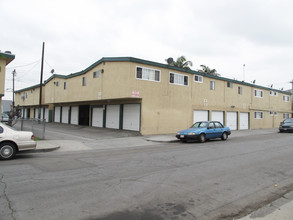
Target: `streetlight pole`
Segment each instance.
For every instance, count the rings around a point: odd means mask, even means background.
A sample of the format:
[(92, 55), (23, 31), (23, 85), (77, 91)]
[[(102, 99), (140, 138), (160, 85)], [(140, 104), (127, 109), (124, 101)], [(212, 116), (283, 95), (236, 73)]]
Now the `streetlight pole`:
[(38, 118), (40, 121), (41, 117), (41, 113), (42, 99), (42, 89), (43, 73), (43, 68), (44, 58), (44, 54), (45, 42), (43, 42), (42, 53), (42, 57), (41, 68), (40, 83), (40, 90), (39, 105)]
[(15, 86), (15, 82), (16, 70), (14, 69), (12, 73), (13, 77), (13, 94), (12, 95), (13, 97), (12, 108), (14, 112), (15, 102), (14, 96)]

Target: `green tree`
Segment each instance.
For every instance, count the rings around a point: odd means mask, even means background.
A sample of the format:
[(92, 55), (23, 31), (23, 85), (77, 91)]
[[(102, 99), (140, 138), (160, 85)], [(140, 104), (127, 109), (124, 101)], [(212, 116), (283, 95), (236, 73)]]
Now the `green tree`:
[(200, 69), (197, 71), (203, 73), (216, 76), (220, 76), (220, 74), (218, 74), (216, 69), (212, 69), (205, 65), (201, 65), (199, 66), (203, 69)]
[(179, 57), (178, 57), (176, 61), (172, 61), (174, 60), (171, 58), (170, 58), (166, 60), (169, 65), (177, 67), (186, 69), (190, 70), (191, 69), (190, 67), (194, 64), (190, 61), (187, 61), (186, 57), (185, 56), (181, 56)]

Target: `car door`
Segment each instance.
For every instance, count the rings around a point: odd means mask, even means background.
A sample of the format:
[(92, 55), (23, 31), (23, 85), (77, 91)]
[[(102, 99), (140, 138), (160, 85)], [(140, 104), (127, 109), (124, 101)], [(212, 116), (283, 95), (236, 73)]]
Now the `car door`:
[(214, 138), (215, 138), (215, 126), (213, 122), (209, 122), (209, 124), (206, 131), (206, 137), (207, 139)]
[(220, 138), (222, 135), (224, 131), (224, 128), (222, 124), (218, 122), (214, 122), (215, 126), (214, 133), (215, 131), (215, 138)]

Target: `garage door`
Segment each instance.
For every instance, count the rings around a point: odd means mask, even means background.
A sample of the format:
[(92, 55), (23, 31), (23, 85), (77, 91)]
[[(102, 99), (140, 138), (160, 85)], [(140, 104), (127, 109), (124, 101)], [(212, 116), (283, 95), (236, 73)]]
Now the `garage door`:
[(69, 121), (69, 107), (68, 106), (64, 106), (63, 108), (62, 106), (62, 123), (68, 123)]
[(227, 124), (226, 126), (230, 127), (231, 130), (237, 130), (237, 112), (227, 112)]
[(61, 107), (55, 107), (54, 120), (54, 122), (60, 122), (60, 119)]
[(240, 124), (239, 122), (240, 130), (242, 130), (249, 129), (249, 113), (245, 113), (241, 112), (240, 115)]
[(140, 127), (140, 104), (124, 104), (123, 107), (123, 128), (124, 130), (128, 130), (139, 131)]
[(92, 126), (97, 127), (103, 127), (103, 107), (94, 107), (92, 111)]
[(79, 107), (77, 106), (72, 106), (71, 109), (71, 121), (70, 119), (71, 123), (71, 124), (78, 125), (78, 116), (79, 110), (78, 112)]
[(223, 125), (224, 123), (224, 112), (222, 111), (212, 111), (212, 120), (214, 121), (218, 121), (222, 123)]
[(119, 123), (120, 109), (120, 105), (107, 105), (106, 112), (106, 127), (109, 128), (119, 129)]
[(208, 119), (208, 111), (206, 110), (194, 110), (193, 117), (193, 123), (197, 122), (198, 121), (207, 121)]

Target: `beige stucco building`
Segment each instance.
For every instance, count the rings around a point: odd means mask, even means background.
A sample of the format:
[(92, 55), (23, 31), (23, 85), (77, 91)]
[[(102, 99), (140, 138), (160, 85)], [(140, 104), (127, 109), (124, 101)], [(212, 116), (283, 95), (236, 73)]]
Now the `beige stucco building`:
[[(143, 135), (172, 133), (190, 126), (194, 122), (200, 120), (217, 120), (228, 126), (233, 130), (247, 129), (276, 128), (283, 119), (292, 116), (291, 99), (291, 93), (244, 82), (183, 69), (163, 64), (130, 57), (117, 57), (113, 58), (103, 58), (81, 72), (67, 75), (53, 75), (42, 84), (42, 101), (41, 116), (49, 122), (66, 123), (80, 125), (140, 131)], [(15, 96), (15, 103), (23, 108), (23, 117), (28, 118), (38, 118), (40, 87), (37, 85), (16, 91)]]
[(4, 96), (5, 84), (5, 73), (6, 67), (10, 62), (14, 60), (15, 56), (16, 55), (10, 54), (12, 53), (8, 51), (4, 52), (1, 52), (0, 50), (0, 112), (1, 114), (2, 98)]

